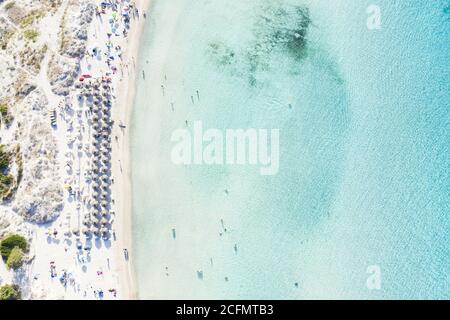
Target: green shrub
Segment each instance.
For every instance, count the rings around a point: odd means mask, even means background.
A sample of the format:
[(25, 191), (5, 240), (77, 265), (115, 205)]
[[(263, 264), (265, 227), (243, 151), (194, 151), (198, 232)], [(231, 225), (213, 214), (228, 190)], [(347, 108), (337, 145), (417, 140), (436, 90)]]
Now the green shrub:
[(0, 144), (0, 202), (8, 198), (13, 190), (17, 185), (14, 180), (13, 175), (9, 174), (11, 162), (13, 161), (13, 152), (5, 151), (5, 146)]
[(2, 103), (1, 105), (0, 103), (0, 123), (3, 121), (6, 126), (9, 126), (11, 123), (13, 119), (13, 118), (10, 112), (9, 111), (8, 105), (6, 103)]
[(0, 184), (7, 186), (9, 186), (12, 182), (13, 179), (11, 175), (4, 175), (0, 173)]
[(39, 34), (39, 32), (37, 30), (33, 29), (27, 29), (29, 30), (25, 30), (24, 33), (25, 38), (34, 42), (35, 42)]
[(22, 266), (24, 258), (24, 255), (23, 250), (16, 246), (11, 251), (8, 257), (6, 264), (9, 269), (17, 270), (18, 269)]
[(0, 113), (2, 116), (6, 116), (8, 113), (8, 105), (6, 104), (0, 104)]
[(4, 151), (4, 145), (0, 145), (0, 171), (2, 171), (6, 170), (9, 166), (11, 160), (11, 156), (9, 152)]
[(22, 297), (21, 296), (20, 292), (17, 286), (9, 285), (7, 284), (1, 287), (0, 288), (0, 300), (18, 300)]
[(19, 235), (9, 235), (4, 238), (0, 243), (0, 253), (4, 261), (6, 262), (12, 250), (16, 247), (20, 248), (23, 252), (27, 250), (27, 242), (25, 238)]

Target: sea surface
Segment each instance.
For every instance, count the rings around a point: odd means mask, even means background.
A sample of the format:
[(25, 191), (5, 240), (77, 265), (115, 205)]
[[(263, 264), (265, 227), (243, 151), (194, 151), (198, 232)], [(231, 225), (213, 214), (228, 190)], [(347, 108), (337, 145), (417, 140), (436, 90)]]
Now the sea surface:
[[(131, 128), (134, 262), (140, 298), (285, 299), (341, 298), (384, 299), (450, 298), (449, 274), (450, 268), (449, 170), (450, 120), (450, 1), (377, 0), (381, 16), (381, 29), (369, 29), (367, 8), (375, 2), (358, 0), (154, 0), (148, 14), (137, 65), (139, 76)], [(280, 167), (277, 175), (262, 176), (255, 165), (175, 165), (171, 160), (172, 132), (180, 127), (191, 130), (195, 120), (200, 120), (205, 128), (263, 128), (280, 130)]]

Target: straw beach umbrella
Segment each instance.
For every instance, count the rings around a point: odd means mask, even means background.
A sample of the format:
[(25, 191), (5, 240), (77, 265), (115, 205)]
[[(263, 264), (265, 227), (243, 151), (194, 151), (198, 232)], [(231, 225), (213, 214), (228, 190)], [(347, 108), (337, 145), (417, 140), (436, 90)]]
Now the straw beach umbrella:
[(100, 225), (100, 220), (98, 218), (94, 218), (93, 220), (93, 224), (95, 227), (99, 227)]
[(92, 237), (92, 233), (90, 229), (86, 228), (84, 228), (83, 231), (83, 233), (87, 239), (90, 239)]

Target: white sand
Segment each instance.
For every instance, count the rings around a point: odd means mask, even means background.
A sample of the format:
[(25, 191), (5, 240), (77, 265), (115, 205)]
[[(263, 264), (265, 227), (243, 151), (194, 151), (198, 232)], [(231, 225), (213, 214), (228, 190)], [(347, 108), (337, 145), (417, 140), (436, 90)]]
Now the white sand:
[[(114, 236), (111, 241), (95, 240), (87, 241), (82, 233), (77, 241), (76, 235), (65, 236), (64, 231), (77, 229), (81, 231), (83, 218), (88, 210), (86, 202), (92, 192), (84, 179), (90, 167), (91, 158), (84, 154), (83, 149), (92, 147), (89, 119), (84, 102), (79, 102), (76, 89), (72, 88), (69, 98), (74, 110), (83, 110), (78, 118), (61, 111), (60, 106), (66, 99), (53, 93), (47, 77), (47, 70), (50, 59), (50, 55), (57, 52), (57, 34), (59, 30), (59, 24), (67, 2), (65, 2), (55, 15), (45, 17), (41, 23), (41, 32), (49, 49), (43, 61), (41, 70), (34, 80), (48, 100), (48, 109), (58, 109), (58, 128), (54, 131), (59, 151), (58, 157), (60, 168), (61, 184), (69, 184), (76, 190), (80, 191), (81, 197), (72, 197), (64, 190), (64, 208), (58, 219), (47, 226), (25, 223), (28, 236), (32, 239), (29, 254), (30, 262), (17, 272), (8, 271), (0, 261), (0, 284), (13, 282), (20, 285), (25, 298), (66, 299), (99, 299), (99, 291), (103, 291), (103, 299), (128, 299), (137, 297), (133, 283), (131, 240), (131, 200), (129, 174), (129, 154), (128, 133), (130, 114), (134, 96), (135, 72), (140, 37), (144, 24), (143, 12), (149, 8), (150, 0), (135, 0), (136, 5), (140, 13), (140, 19), (131, 19), (131, 28), (127, 38), (112, 35), (112, 47), (121, 46), (123, 70), (117, 55), (113, 63), (119, 69), (112, 77), (113, 96), (112, 117), (114, 124), (111, 136), (112, 140), (112, 198), (111, 211), (116, 212), (113, 216), (112, 229)], [(88, 49), (98, 45), (102, 53), (106, 51), (107, 34), (110, 30), (108, 21), (109, 11), (99, 19), (95, 16), (88, 33)], [(85, 56), (81, 62), (81, 74), (90, 73), (94, 78), (100, 77), (109, 71), (103, 55), (101, 59)], [(75, 144), (81, 143), (83, 148), (79, 153), (75, 147), (69, 149), (68, 142), (70, 136), (76, 136), (79, 129), (81, 140)], [(68, 278), (67, 286), (63, 286), (59, 280), (64, 270)], [(49, 273), (52, 264), (57, 275), (52, 278)], [(125, 261), (123, 248), (128, 250), (130, 259)], [(68, 134), (71, 120), (75, 129), (72, 134)], [(65, 164), (71, 162), (72, 170), (68, 170)], [(54, 230), (59, 231), (56, 237), (50, 234)], [(96, 0), (92, 3), (99, 4), (101, 0)], [(3, 142), (9, 140), (5, 134)], [(81, 246), (82, 250), (77, 249), (77, 243)], [(119, 124), (126, 126), (120, 129)]]
[(128, 248), (130, 258), (127, 263), (123, 258), (123, 253), (120, 249), (116, 251), (116, 258), (119, 263), (119, 282), (121, 290), (124, 294), (122, 298), (137, 298), (137, 293), (134, 284), (133, 270), (132, 265), (132, 232), (131, 219), (132, 221), (131, 201), (130, 164), (129, 157), (130, 153), (129, 146), (129, 127), (131, 113), (134, 100), (135, 89), (136, 71), (140, 38), (143, 32), (145, 19), (143, 19), (142, 13), (147, 11), (151, 0), (144, 0), (136, 2), (141, 13), (141, 19), (134, 26), (130, 33), (127, 48), (124, 57), (125, 61), (131, 61), (128, 68), (124, 73), (124, 78), (114, 87), (118, 88), (116, 108), (113, 117), (116, 123), (122, 123), (127, 127), (123, 130), (116, 126), (113, 135), (119, 136), (119, 142), (116, 149), (113, 149), (113, 171), (116, 177), (116, 183), (113, 189), (113, 193), (119, 196), (116, 199), (117, 211), (122, 213), (118, 215), (117, 227), (118, 241), (122, 248)]

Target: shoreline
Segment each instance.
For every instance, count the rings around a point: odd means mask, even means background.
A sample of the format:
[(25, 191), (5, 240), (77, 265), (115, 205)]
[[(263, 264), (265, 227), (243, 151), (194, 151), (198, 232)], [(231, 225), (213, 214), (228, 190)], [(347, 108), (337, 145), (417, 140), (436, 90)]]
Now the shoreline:
[[(121, 81), (115, 83), (115, 88), (117, 89), (116, 106), (113, 119), (117, 125), (114, 127), (113, 134), (119, 136), (119, 141), (116, 151), (112, 153), (113, 164), (112, 171), (116, 179), (112, 192), (116, 195), (117, 208), (119, 212), (117, 221), (118, 243), (116, 247), (116, 258), (119, 266), (118, 270), (119, 284), (122, 299), (137, 299), (138, 295), (137, 289), (135, 283), (135, 272), (133, 263), (132, 236), (132, 211), (131, 188), (130, 145), (130, 138), (129, 134), (130, 122), (135, 98), (137, 69), (138, 65), (138, 58), (140, 47), (140, 40), (143, 35), (146, 18), (143, 17), (143, 12), (147, 12), (150, 6), (151, 0), (137, 0), (136, 5), (141, 13), (138, 22), (131, 31), (129, 35), (130, 40), (124, 53), (125, 61), (132, 61), (131, 67), (127, 70), (128, 72)], [(130, 258), (125, 261), (123, 250), (125, 247), (129, 253)], [(126, 127), (122, 130), (117, 124), (122, 124)]]

